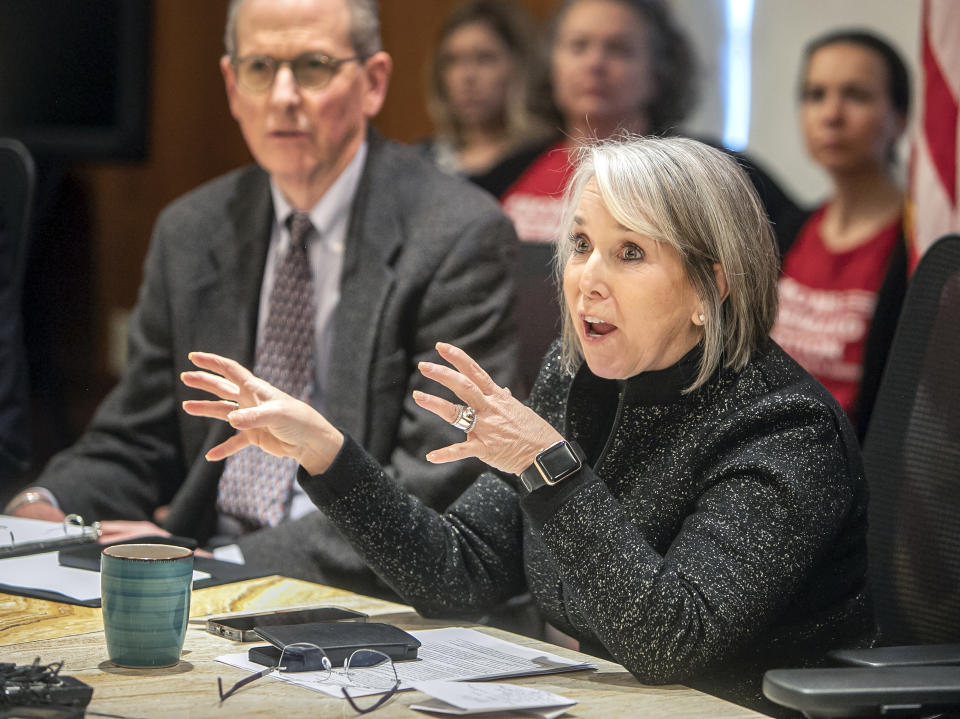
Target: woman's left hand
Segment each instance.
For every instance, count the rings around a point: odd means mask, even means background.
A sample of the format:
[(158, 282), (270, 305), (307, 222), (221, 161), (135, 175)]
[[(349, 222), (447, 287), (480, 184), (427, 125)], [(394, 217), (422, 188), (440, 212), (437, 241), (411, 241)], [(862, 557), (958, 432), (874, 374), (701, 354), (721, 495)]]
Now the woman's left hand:
[[(476, 412), (476, 423), (463, 442), (432, 451), (427, 456), (428, 461), (440, 463), (475, 457), (498, 470), (518, 474), (533, 464), (537, 454), (563, 438), (553, 427), (529, 408), (513, 397), (509, 389), (498, 386), (480, 366), (461, 349), (446, 343), (437, 343), (436, 347), (441, 357), (451, 363), (456, 369), (430, 362), (420, 362), (419, 369), (424, 376), (447, 387)], [(413, 397), (417, 404), (450, 423), (457, 419), (458, 406), (439, 397), (414, 390)]]
[(255, 375), (233, 360), (212, 353), (190, 352), (189, 358), (201, 371), (183, 372), (180, 377), (184, 384), (219, 396), (219, 400), (188, 400), (183, 402), (183, 409), (190, 415), (219, 419), (227, 422), (239, 432), (208, 451), (205, 457), (211, 461), (222, 460), (247, 446), (254, 445), (273, 455), (294, 458), (312, 475), (325, 473), (343, 444), (343, 435), (311, 406), (288, 395)]

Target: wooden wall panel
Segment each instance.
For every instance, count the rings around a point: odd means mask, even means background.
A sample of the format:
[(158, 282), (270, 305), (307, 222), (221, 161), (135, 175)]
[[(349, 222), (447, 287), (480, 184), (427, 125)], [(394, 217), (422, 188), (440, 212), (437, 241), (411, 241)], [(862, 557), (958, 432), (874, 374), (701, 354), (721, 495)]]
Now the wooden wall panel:
[(226, 0), (159, 0), (154, 6), (148, 157), (143, 163), (87, 165), (80, 170), (91, 186), (92, 216), (95, 240), (94, 261), (97, 272), (97, 303), (104, 311), (98, 314), (103, 323), (112, 307), (132, 307), (140, 279), (140, 269), (154, 219), (161, 208), (177, 196), (208, 179), (250, 160), (244, 144), (227, 107), (217, 61), (222, 53), (222, 31)]

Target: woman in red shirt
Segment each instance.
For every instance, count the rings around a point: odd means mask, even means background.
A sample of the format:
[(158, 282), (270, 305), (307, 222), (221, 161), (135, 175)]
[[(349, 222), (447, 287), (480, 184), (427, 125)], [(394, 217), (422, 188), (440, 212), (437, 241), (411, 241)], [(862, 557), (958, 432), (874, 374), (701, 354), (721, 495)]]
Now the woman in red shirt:
[(554, 19), (550, 55), (553, 99), (562, 120), (564, 139), (544, 151), (500, 198), (505, 211), (514, 222), (520, 239), (527, 242), (552, 242), (556, 237), (563, 192), (573, 168), (568, 153), (582, 139), (611, 137), (618, 129), (638, 134), (665, 134), (682, 121), (695, 102), (695, 59), (691, 46), (663, 0), (568, 0), (561, 5)]
[(861, 440), (865, 432), (876, 389), (899, 312), (906, 281), (906, 257), (902, 233), (903, 193), (895, 178), (894, 145), (906, 127), (910, 93), (908, 71), (895, 49), (879, 37), (863, 31), (840, 31), (815, 39), (806, 48), (801, 88), (801, 122), (809, 154), (829, 175), (834, 186), (828, 199), (810, 216), (784, 255), (780, 292), (780, 313), (771, 336), (831, 391), (858, 428)]

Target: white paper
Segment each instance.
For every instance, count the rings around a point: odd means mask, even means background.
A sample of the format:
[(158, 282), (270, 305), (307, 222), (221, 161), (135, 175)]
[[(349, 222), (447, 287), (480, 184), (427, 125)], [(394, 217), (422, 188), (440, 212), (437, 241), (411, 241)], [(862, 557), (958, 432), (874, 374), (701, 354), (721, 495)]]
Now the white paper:
[[(418, 682), (433, 680), (457, 681), (491, 679), (546, 674), (595, 668), (592, 664), (579, 662), (498, 639), (475, 630), (463, 628), (446, 628), (409, 632), (421, 642), (417, 661), (399, 661), (394, 664), (403, 690), (414, 688)], [(317, 672), (282, 673), (275, 671), (268, 675), (301, 686), (333, 696), (342, 697), (341, 686), (350, 687), (351, 695), (383, 693), (352, 686), (341, 670), (335, 668), (328, 678), (321, 678)], [(249, 661), (244, 653), (219, 656), (216, 660), (254, 673), (264, 668), (260, 665)], [(389, 667), (384, 667), (383, 672), (390, 672)]]
[(81, 601), (95, 599), (100, 596), (100, 573), (72, 567), (64, 567), (59, 564), (57, 551), (46, 552), (4, 559), (0, 560), (0, 583), (12, 586), (57, 592)]
[(544, 690), (510, 684), (442, 681), (415, 682), (414, 688), (433, 697), (433, 701), (423, 702), (410, 708), (441, 713), (463, 715), (478, 713), (504, 712), (523, 710), (547, 710), (560, 713), (578, 702)]
[[(59, 565), (58, 550), (16, 557), (0, 559), (0, 584), (22, 588), (56, 592), (79, 601), (86, 601), (100, 598), (100, 572)], [(210, 578), (209, 573), (193, 570), (193, 581)]]
[[(353, 685), (346, 676), (342, 668), (334, 668), (328, 677), (322, 677), (320, 672), (310, 672), (282, 673), (275, 670), (265, 676), (285, 681), (338, 698), (344, 698), (340, 688), (344, 687), (349, 688), (351, 695), (355, 697), (383, 693), (382, 691), (369, 689)], [(264, 665), (249, 661), (245, 652), (218, 656), (216, 661), (242, 669), (252, 674), (264, 670)]]

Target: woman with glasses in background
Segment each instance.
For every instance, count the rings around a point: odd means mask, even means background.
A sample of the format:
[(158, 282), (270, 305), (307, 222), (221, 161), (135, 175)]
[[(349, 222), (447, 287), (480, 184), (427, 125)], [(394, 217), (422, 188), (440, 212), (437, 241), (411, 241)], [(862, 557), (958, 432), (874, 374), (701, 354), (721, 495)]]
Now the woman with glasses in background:
[(442, 514), (432, 510), (395, 483), (360, 446), (311, 408), (258, 379), (234, 361), (204, 352), (189, 355), (200, 371), (183, 373), (183, 383), (221, 398), (184, 402), (187, 413), (228, 421), (239, 433), (206, 454), (214, 462), (250, 445), (299, 461), (299, 484), (385, 581), (426, 617), (486, 610), (527, 589), (548, 621), (580, 642), (581, 650), (616, 659), (644, 683), (683, 683), (776, 714), (760, 695), (761, 673), (770, 667), (815, 664), (833, 647), (867, 645), (875, 631), (866, 583), (866, 493), (858, 447), (850, 425), (832, 397), (776, 345), (767, 335), (776, 313), (777, 251), (766, 215), (747, 176), (728, 155), (691, 139), (626, 139), (587, 146), (567, 189), (563, 225), (568, 233), (556, 248), (564, 314), (563, 338), (548, 352), (527, 406), (519, 402), (460, 349), (440, 342), (436, 348), (450, 366), (424, 361), (419, 370), (458, 396), (460, 404), (418, 391), (415, 402), (466, 432), (466, 441), (428, 453), (434, 463), (477, 457), (492, 467)]

